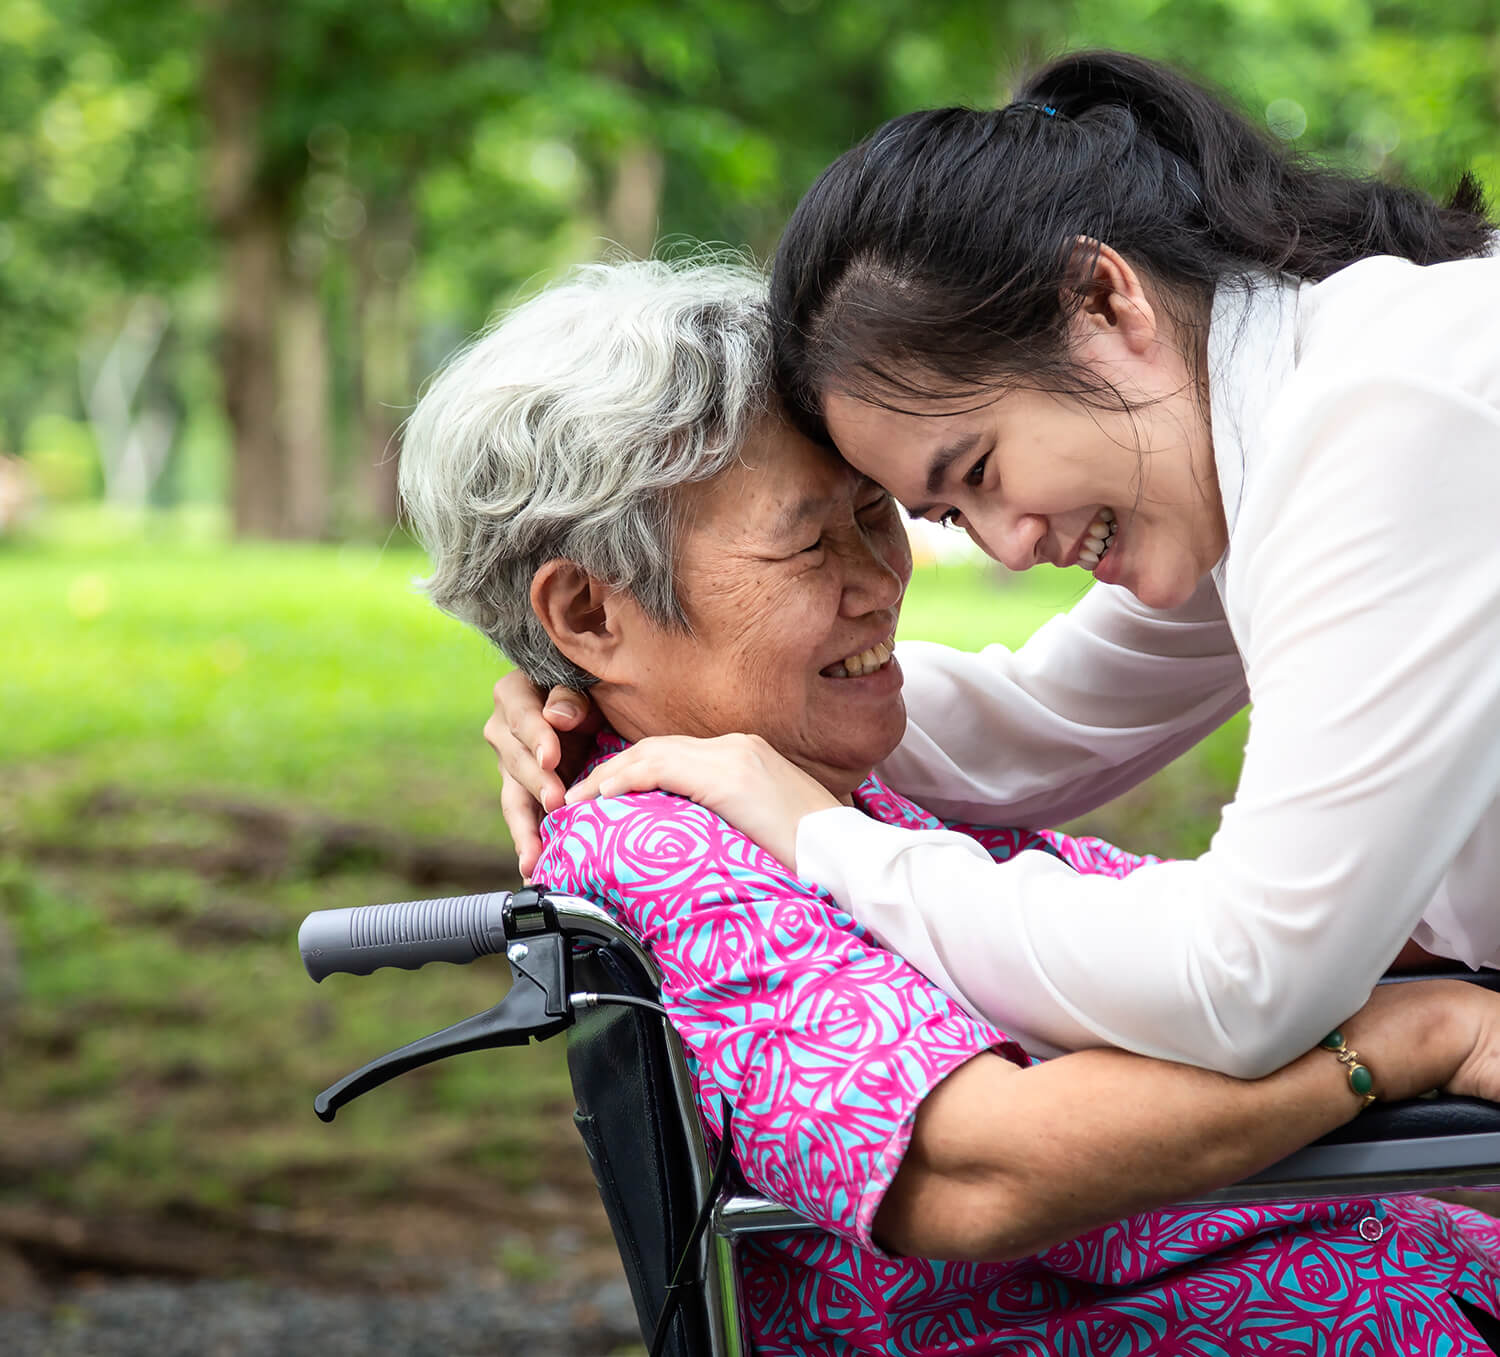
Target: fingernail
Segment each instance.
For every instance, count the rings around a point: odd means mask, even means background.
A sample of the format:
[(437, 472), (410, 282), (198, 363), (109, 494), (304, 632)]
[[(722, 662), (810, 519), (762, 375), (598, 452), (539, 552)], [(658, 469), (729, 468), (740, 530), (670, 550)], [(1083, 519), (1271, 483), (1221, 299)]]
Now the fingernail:
[(577, 719), (581, 714), (575, 704), (567, 702), (558, 702), (547, 707), (544, 714), (569, 719)]

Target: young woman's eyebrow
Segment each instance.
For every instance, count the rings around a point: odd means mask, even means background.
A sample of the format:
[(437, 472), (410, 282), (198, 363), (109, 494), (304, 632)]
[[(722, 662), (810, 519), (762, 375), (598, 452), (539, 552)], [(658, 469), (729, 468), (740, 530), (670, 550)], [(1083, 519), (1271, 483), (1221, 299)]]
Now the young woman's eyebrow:
[(981, 432), (975, 431), (964, 435), (937, 449), (929, 463), (926, 481), (926, 490), (929, 495), (936, 496), (950, 467), (960, 458), (974, 449), (981, 437)]
[[(948, 444), (939, 447), (934, 453), (928, 468), (925, 487), (927, 494), (935, 497), (939, 495), (943, 480), (953, 463), (972, 451), (982, 437), (982, 432), (976, 431), (960, 437)], [(915, 520), (925, 518), (937, 504), (930, 500), (922, 504), (903, 506), (909, 518)]]

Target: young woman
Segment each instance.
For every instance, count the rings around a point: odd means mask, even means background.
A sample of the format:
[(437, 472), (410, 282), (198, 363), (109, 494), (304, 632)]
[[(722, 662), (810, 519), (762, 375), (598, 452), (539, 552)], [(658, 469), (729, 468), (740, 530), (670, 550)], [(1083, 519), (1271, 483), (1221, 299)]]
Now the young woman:
[[(1044, 69), (1008, 109), (923, 112), (895, 120), (832, 166), (799, 205), (778, 254), (773, 285), (779, 383), (793, 415), (919, 515), (957, 523), (1006, 566), (1083, 565), (1101, 584), (1015, 654), (904, 646), (909, 732), (882, 771), (907, 794), (950, 817), (1043, 823), (1077, 814), (1148, 775), (1248, 701), (1255, 706), (1240, 785), (1208, 852), (1195, 861), (1152, 865), (1120, 881), (1081, 878), (1037, 853), (996, 866), (941, 830), (914, 835), (828, 804), (785, 768), (725, 769), (713, 749), (657, 751), (646, 741), (571, 794), (655, 783), (703, 800), (795, 866), (967, 1005), (1057, 1049), (1108, 1043), (1252, 1077), (1284, 1063), (1358, 1005), (1407, 941), (1476, 966), (1500, 959), (1500, 574), (1483, 559), (1500, 489), (1500, 262), (1476, 186), (1467, 180), (1446, 209), (1414, 192), (1303, 166), (1221, 101), (1163, 67), (1121, 54), (1078, 54)], [(506, 765), (539, 789), (539, 770)]]

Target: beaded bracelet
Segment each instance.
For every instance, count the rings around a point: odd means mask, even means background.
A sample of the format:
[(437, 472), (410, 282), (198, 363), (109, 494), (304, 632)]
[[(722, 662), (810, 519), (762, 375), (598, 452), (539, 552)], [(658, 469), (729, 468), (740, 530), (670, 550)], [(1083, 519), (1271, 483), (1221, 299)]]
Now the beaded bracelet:
[(1321, 1048), (1331, 1051), (1342, 1064), (1346, 1066), (1349, 1085), (1352, 1091), (1363, 1100), (1360, 1111), (1376, 1100), (1373, 1074), (1364, 1064), (1360, 1063), (1357, 1052), (1348, 1047), (1341, 1031), (1336, 1029), (1326, 1036), (1319, 1044)]

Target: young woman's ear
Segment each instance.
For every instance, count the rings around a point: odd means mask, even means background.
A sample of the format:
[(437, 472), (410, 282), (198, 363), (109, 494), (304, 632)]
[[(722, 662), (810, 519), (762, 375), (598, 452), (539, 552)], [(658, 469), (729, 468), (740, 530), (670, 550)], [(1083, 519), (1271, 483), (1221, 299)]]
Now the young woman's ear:
[(1072, 313), (1072, 323), (1077, 341), (1109, 337), (1125, 344), (1132, 352), (1143, 353), (1158, 340), (1158, 322), (1141, 278), (1134, 268), (1112, 247), (1089, 237), (1077, 237), (1069, 256), (1064, 301)]
[(569, 560), (553, 559), (543, 564), (534, 574), (530, 592), (531, 608), (552, 641), (566, 658), (596, 678), (606, 679), (621, 645), (620, 615), (627, 600), (619, 591), (591, 576)]

